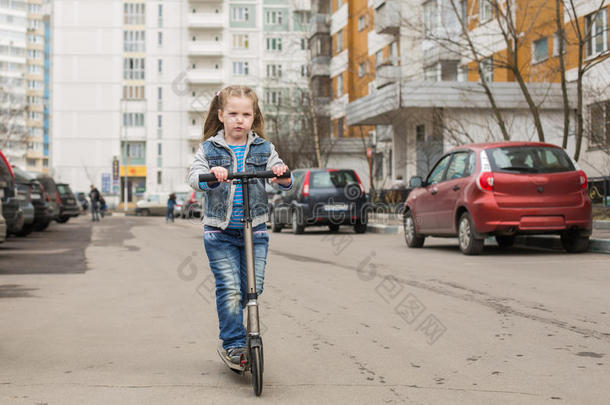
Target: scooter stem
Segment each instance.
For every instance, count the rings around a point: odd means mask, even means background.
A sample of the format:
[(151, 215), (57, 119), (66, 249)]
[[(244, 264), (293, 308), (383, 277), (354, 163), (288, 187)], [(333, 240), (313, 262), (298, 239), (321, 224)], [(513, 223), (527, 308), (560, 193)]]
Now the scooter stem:
[(242, 190), (244, 201), (244, 243), (246, 259), (247, 291), (246, 303), (247, 311), (247, 329), (246, 331), (248, 335), (259, 335), (260, 327), (259, 322), (257, 296), (255, 270), (254, 265), (253, 238), (252, 216), (251, 218), (249, 203), (248, 179), (241, 179)]

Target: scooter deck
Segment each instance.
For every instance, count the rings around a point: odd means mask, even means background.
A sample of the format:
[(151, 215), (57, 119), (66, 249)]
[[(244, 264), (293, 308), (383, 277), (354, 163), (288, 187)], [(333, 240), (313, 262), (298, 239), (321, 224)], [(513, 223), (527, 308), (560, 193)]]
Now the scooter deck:
[(229, 359), (227, 359), (225, 355), (226, 351), (223, 349), (221, 344), (218, 345), (217, 351), (219, 355), (225, 364), (233, 371), (239, 374), (243, 374), (244, 373), (246, 369), (245, 365), (240, 365), (232, 363)]

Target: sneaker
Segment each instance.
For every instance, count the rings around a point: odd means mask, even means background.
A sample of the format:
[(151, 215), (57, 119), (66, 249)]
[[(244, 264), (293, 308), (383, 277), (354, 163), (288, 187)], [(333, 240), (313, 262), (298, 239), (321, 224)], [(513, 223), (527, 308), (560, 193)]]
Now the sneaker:
[(234, 347), (226, 350), (226, 355), (225, 353), (226, 358), (234, 364), (240, 364), (242, 355), (245, 355), (246, 351), (246, 347)]

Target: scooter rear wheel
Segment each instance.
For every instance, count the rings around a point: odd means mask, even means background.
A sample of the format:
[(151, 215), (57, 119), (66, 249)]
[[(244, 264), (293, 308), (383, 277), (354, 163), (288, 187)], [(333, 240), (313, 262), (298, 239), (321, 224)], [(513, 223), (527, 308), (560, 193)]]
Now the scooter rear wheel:
[(263, 388), (263, 360), (261, 347), (252, 347), (250, 353), (250, 363), (252, 378), (252, 382), (253, 390), (256, 396), (260, 396), (262, 392)]

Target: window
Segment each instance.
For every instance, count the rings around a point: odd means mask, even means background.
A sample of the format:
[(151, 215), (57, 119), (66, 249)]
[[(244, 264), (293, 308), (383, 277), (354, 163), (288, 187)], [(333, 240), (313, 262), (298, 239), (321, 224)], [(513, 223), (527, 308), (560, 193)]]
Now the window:
[(162, 87), (158, 87), (158, 100), (162, 100), (163, 93), (163, 89)]
[(145, 157), (145, 144), (142, 142), (131, 142), (126, 144), (127, 151), (126, 153), (128, 158), (130, 158), (141, 159)]
[(41, 21), (39, 20), (34, 19), (30, 19), (29, 21), (28, 19), (28, 27), (32, 29), (38, 29), (40, 26)]
[(424, 4), (424, 36), (427, 37), (433, 36), (436, 29), (438, 25), (438, 9), (436, 0), (430, 0)]
[(158, 148), (157, 153), (158, 151), (158, 156), (162, 156), (162, 144), (160, 143), (156, 144), (158, 145)]
[(158, 27), (162, 27), (163, 25), (163, 6), (164, 5), (160, 4), (158, 6)]
[(162, 59), (158, 59), (158, 73), (162, 73), (163, 71), (163, 61)]
[(590, 119), (590, 136), (589, 145), (591, 148), (604, 147), (610, 147), (610, 100), (606, 100), (606, 101), (593, 104), (589, 107)]
[(358, 77), (363, 77), (365, 74), (365, 63), (363, 62), (358, 65)]
[(249, 74), (249, 63), (247, 62), (233, 62), (233, 75), (240, 76), (248, 76)]
[(123, 86), (123, 97), (124, 99), (135, 100), (139, 99), (141, 100), (145, 98), (145, 90), (144, 92), (145, 87), (143, 86)]
[(248, 49), (249, 47), (249, 38), (248, 34), (234, 34), (233, 37), (233, 48), (236, 49)]
[(608, 50), (608, 30), (607, 23), (608, 19), (607, 14), (607, 8), (594, 13), (585, 17), (586, 25), (586, 32), (590, 33), (587, 39), (586, 56), (589, 57), (596, 56)]
[(144, 113), (123, 113), (123, 125), (126, 127), (143, 127), (144, 125)]
[(145, 58), (124, 58), (124, 73), (123, 78), (126, 80), (141, 80), (145, 79)]
[(281, 92), (276, 90), (267, 90), (265, 93), (265, 102), (268, 104), (276, 105), (280, 105), (281, 103)]
[(249, 8), (247, 7), (240, 7), (234, 6), (231, 11), (231, 21), (234, 22), (248, 22), (250, 18)]
[(282, 75), (282, 65), (278, 64), (268, 64), (266, 67), (266, 73), (268, 78), (272, 78), (281, 77)]
[(383, 50), (380, 50), (375, 53), (375, 61), (376, 67), (384, 63), (383, 52)]
[(157, 123), (158, 128), (162, 128), (163, 121), (163, 117), (162, 115), (158, 115), (157, 118), (158, 118)]
[(270, 37), (266, 39), (266, 49), (269, 51), (281, 51), (282, 49), (282, 38), (272, 38)]
[[(472, 172), (473, 166), (472, 168), (471, 158), (475, 156), (473, 153), (467, 152), (460, 152), (454, 154), (450, 164), (447, 170), (446, 178), (447, 180), (458, 179), (464, 177), (468, 177)], [(472, 160), (474, 163), (474, 158)]]
[(157, 171), (157, 185), (161, 185), (162, 183), (162, 171)]
[(482, 75), (481, 80), (485, 82), (485, 83), (489, 83), (493, 82), (493, 58), (491, 57), (489, 58), (483, 59), (480, 63), (480, 67)]
[[(559, 49), (560, 41), (559, 34), (557, 31), (553, 36), (553, 56), (558, 56), (559, 54)], [(567, 43), (564, 35), (563, 42), (563, 49), (562, 54), (566, 54)]]
[(463, 26), (468, 27), (468, 0), (461, 0), (460, 3), (460, 16), (461, 22)]
[(426, 182), (429, 185), (438, 183), (442, 181), (445, 170), (449, 162), (451, 155), (446, 155), (448, 156), (443, 157), (435, 167), (430, 174)]
[(145, 25), (145, 3), (124, 3), (124, 25)]
[(548, 57), (548, 41), (546, 36), (533, 42), (532, 51), (532, 63), (537, 63), (546, 60)]
[(336, 79), (336, 96), (337, 98), (342, 96), (343, 94), (343, 80), (342, 73), (338, 75)]
[(393, 65), (398, 65), (398, 45), (396, 41), (393, 41), (390, 45), (389, 51), (390, 61)]
[(343, 49), (343, 31), (341, 30), (339, 30), (336, 35), (335, 40), (336, 38), (336, 43), (335, 50), (336, 48), (336, 53), (340, 53)]
[(309, 24), (311, 19), (311, 15), (310, 12), (304, 11), (302, 12), (294, 12), (295, 20), (298, 24), (303, 25)]
[(43, 36), (30, 34), (29, 36), (28, 34), (28, 43), (33, 44), (42, 44), (43, 42), (43, 38), (41, 37)]
[(28, 59), (42, 59), (43, 54), (42, 53), (40, 50), (28, 50), (27, 53)]
[(363, 31), (366, 26), (365, 16), (360, 16), (358, 19), (358, 31)]
[(124, 52), (145, 52), (145, 30), (125, 30), (124, 35), (123, 42), (124, 40)]
[(301, 77), (308, 77), (309, 75), (309, 69), (307, 65), (301, 65), (300, 68)]
[(337, 137), (339, 138), (343, 138), (344, 136), (344, 117), (342, 117), (338, 119), (337, 124)]
[(39, 14), (40, 12), (40, 5), (34, 4), (28, 4), (28, 12), (34, 14)]
[(479, 23), (483, 23), (486, 22), (492, 18), (492, 5), (491, 0), (479, 0)]
[(273, 11), (269, 10), (266, 12), (265, 19), (265, 23), (268, 25), (282, 25), (283, 17), (283, 13), (281, 10)]
[(163, 45), (163, 34), (162, 32), (158, 32), (158, 45), (161, 46)]
[(300, 41), (300, 49), (302, 50), (306, 50), (307, 46), (307, 40), (305, 38), (301, 38)]

